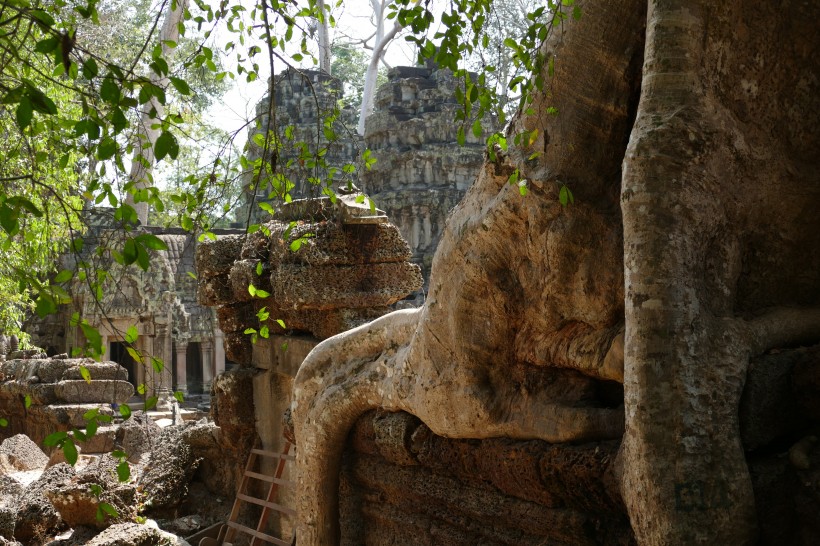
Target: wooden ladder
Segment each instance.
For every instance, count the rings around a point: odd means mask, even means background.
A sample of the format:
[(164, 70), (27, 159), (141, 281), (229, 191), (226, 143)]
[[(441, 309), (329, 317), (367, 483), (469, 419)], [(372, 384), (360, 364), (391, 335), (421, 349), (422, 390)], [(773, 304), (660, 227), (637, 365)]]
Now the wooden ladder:
[[(259, 546), (265, 542), (279, 546), (292, 546), (295, 542), (295, 535), (288, 541), (263, 533), (272, 512), (277, 512), (292, 518), (296, 515), (295, 510), (274, 502), (280, 487), (294, 487), (293, 482), (281, 478), (287, 461), (295, 461), (295, 456), (289, 453), (293, 445), (287, 441), (282, 453), (268, 451), (254, 447), (249, 455), (241, 484), (238, 490), (232, 510), (228, 520), (219, 535), (216, 544), (226, 546), (232, 543), (238, 532), (251, 536), (251, 546)], [(241, 506), (243, 502), (254, 504), (262, 507), (262, 512), (256, 530), (237, 523)], [(262, 499), (251, 496), (248, 492), (248, 486), (251, 479), (259, 480), (270, 484), (266, 498)], [(260, 457), (278, 460), (273, 477), (256, 471), (256, 464)]]

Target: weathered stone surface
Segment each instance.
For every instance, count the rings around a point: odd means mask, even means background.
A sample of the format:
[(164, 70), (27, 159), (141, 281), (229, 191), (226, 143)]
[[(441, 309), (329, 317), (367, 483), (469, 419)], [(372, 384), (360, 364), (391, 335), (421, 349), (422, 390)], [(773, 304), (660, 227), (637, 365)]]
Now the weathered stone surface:
[(48, 456), (28, 437), (22, 434), (18, 434), (4, 440), (0, 445), (0, 472), (42, 470), (48, 465)]
[(799, 409), (804, 416), (816, 421), (820, 421), (820, 383), (820, 344), (812, 347), (794, 349), (795, 359), (792, 376), (792, 385)]
[[(22, 433), (39, 445), (49, 433), (85, 427), (84, 413), (92, 409), (108, 415), (112, 414), (110, 403), (124, 403), (133, 393), (133, 386), (125, 380), (128, 371), (114, 362), (95, 362), (89, 359), (47, 359), (38, 357), (30, 360), (13, 360), (0, 363), (0, 413), (8, 420), (9, 425), (0, 429), (0, 439)], [(90, 381), (83, 380), (81, 370), (84, 366), (91, 375)], [(22, 403), (28, 400), (28, 407)]]
[(260, 369), (271, 370), (294, 377), (305, 356), (318, 344), (320, 340), (302, 336), (294, 336), (272, 335), (267, 339), (259, 339), (254, 347), (252, 362), (253, 366)]
[(222, 458), (215, 460), (205, 459), (199, 477), (211, 490), (225, 496), (233, 496), (242, 474), (245, 462), (250, 451), (257, 438), (253, 391), (253, 379), (258, 372), (253, 369), (229, 370), (216, 378), (212, 387), (211, 412), (214, 423), (221, 429), (218, 435)]
[(75, 476), (74, 469), (67, 464), (58, 464), (48, 469), (36, 480), (29, 485), (21, 496), (19, 501), (16, 519), (14, 537), (25, 541), (57, 529), (62, 523), (59, 514), (45, 495), (47, 491), (55, 489)]
[[(404, 262), (411, 258), (410, 248), (395, 225), (387, 223), (360, 225), (347, 225), (334, 221), (315, 222), (303, 223), (292, 228), (287, 239), (284, 238), (284, 232), (290, 228), (287, 224), (271, 223), (270, 252), (271, 261), (277, 263), (300, 263), (312, 265), (348, 265), (372, 263)], [(291, 250), (290, 241), (306, 237), (296, 251)]]
[(359, 308), (385, 306), (396, 302), (422, 286), (422, 279), (419, 267), (405, 262), (349, 266), (323, 266), (315, 267), (298, 264), (282, 264), (272, 272), (273, 296), (282, 306), (307, 309)]
[(135, 392), (132, 384), (123, 380), (93, 380), (89, 382), (82, 380), (64, 380), (54, 384), (54, 394), (58, 402), (77, 404), (99, 402), (105, 401), (111, 403), (125, 403)]
[(198, 274), (201, 279), (207, 278), (227, 273), (241, 252), (244, 241), (244, 235), (228, 235), (219, 238), (215, 241), (206, 240), (198, 245), (196, 251), (196, 261)]
[[(376, 543), (381, 544), (563, 544), (568, 545), (599, 544), (635, 544), (624, 509), (606, 493), (583, 501), (583, 487), (571, 490), (567, 482), (552, 484), (554, 475), (540, 476), (539, 460), (550, 448), (565, 449), (572, 446), (554, 446), (541, 442), (490, 441), (497, 444), (488, 449), (487, 441), (432, 439), (428, 429), (424, 434), (425, 440), (414, 439), (424, 427), (416, 418), (403, 414), (388, 415), (369, 413), (360, 419), (351, 437), (342, 472), (340, 508), (344, 544)], [(571, 481), (574, 475), (585, 488), (592, 476), (582, 477), (594, 467), (597, 475), (607, 473), (617, 445), (593, 446), (574, 446), (575, 453), (587, 452), (592, 466), (585, 463), (576, 468), (570, 463), (560, 469)], [(607, 456), (596, 455), (601, 448)], [(414, 451), (419, 448), (423, 451), (421, 457)]]
[(171, 508), (180, 504), (187, 494), (188, 486), (201, 461), (194, 454), (190, 446), (182, 437), (180, 426), (171, 426), (163, 429), (151, 453), (140, 483), (142, 490), (145, 494), (145, 505), (147, 509), (154, 510), (161, 508)]
[(240, 303), (218, 307), (216, 312), (221, 330), (226, 333), (241, 332), (250, 327), (257, 327), (259, 322), (257, 315), (256, 317), (255, 307), (246, 303)]
[(233, 293), (227, 272), (222, 274), (210, 277), (204, 277), (199, 280), (197, 287), (197, 301), (200, 305), (207, 306), (213, 306), (233, 303)]
[[(109, 456), (103, 456), (93, 464), (87, 466), (70, 479), (47, 489), (43, 492), (57, 511), (65, 524), (72, 528), (83, 526), (103, 529), (115, 523), (132, 520), (137, 514), (137, 494), (135, 485), (119, 483), (116, 471), (117, 461)], [(118, 513), (116, 518), (107, 514), (102, 520), (96, 517), (101, 503), (106, 503)], [(92, 491), (92, 486), (97, 492)]]
[(584, 445), (552, 445), (539, 441), (487, 440), (452, 440), (436, 436), (415, 417), (405, 413), (371, 412), (360, 418), (351, 434), (343, 465), (340, 503), (343, 543), (414, 544), (635, 544), (614, 480), (608, 479), (618, 442), (607, 442)]
[(188, 542), (181, 538), (161, 530), (154, 526), (136, 523), (119, 523), (108, 528), (89, 541), (86, 546), (191, 546)]
[(250, 335), (242, 333), (242, 331), (226, 333), (224, 337), (224, 344), (226, 356), (228, 359), (244, 367), (249, 366), (251, 364), (253, 348)]
[(17, 512), (17, 500), (23, 492), (23, 488), (21, 484), (11, 477), (4, 475), (0, 470), (0, 537), (9, 539), (13, 537), (15, 527)]
[(161, 428), (144, 411), (137, 411), (132, 414), (130, 418), (121, 423), (117, 428), (115, 435), (115, 443), (118, 449), (126, 453), (130, 462), (138, 462), (144, 454), (149, 453), (152, 448), (157, 444)]
[(809, 352), (805, 349), (780, 351), (755, 358), (750, 361), (740, 405), (739, 413), (741, 437), (745, 450), (755, 450), (785, 436), (792, 435), (806, 426), (808, 422), (806, 412), (801, 410), (795, 390), (798, 386), (808, 381), (793, 381), (793, 373), (797, 362), (814, 360), (815, 365), (820, 364), (820, 346)]
[[(231, 285), (233, 296), (233, 300), (239, 302), (249, 301), (255, 298), (251, 293), (250, 288), (252, 286), (256, 289), (262, 290), (270, 294), (271, 290), (270, 279), (270, 266), (254, 259), (236, 261), (229, 273), (229, 281)], [(257, 273), (257, 266), (262, 264), (259, 269), (261, 273)]]

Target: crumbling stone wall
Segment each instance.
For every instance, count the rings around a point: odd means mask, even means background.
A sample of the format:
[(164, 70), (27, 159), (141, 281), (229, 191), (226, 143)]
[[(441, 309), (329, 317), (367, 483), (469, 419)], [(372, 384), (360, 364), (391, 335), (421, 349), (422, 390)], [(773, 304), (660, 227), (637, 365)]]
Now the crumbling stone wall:
[[(343, 165), (357, 164), (358, 184), (388, 216), (409, 243), (412, 254), (411, 261), (421, 266), (423, 278), (428, 279), (433, 256), (449, 212), (460, 200), (475, 178), (483, 159), (484, 137), (474, 137), (470, 126), (464, 125), (465, 145), (458, 145), (459, 124), (453, 123), (453, 113), (458, 106), (454, 93), (459, 84), (450, 71), (431, 67), (395, 67), (388, 72), (388, 81), (377, 90), (373, 112), (366, 120), (364, 141), (348, 129), (355, 125), (355, 113), (348, 110), (340, 111), (338, 120), (332, 124), (337, 139), (329, 144), (320, 119), (331, 112), (343, 94), (340, 81), (321, 72), (286, 70), (272, 80), (273, 102), (268, 94), (257, 106), (258, 126), (250, 131), (248, 156), (252, 160), (264, 157), (267, 165), (274, 164), (297, 185), (291, 194), (302, 197), (321, 195), (321, 188), (307, 182), (308, 178), (327, 175), (325, 171), (305, 169), (300, 150), (293, 145), (304, 140), (312, 152), (326, 146), (325, 162), (338, 170), (334, 177), (343, 181)], [(236, 217), (242, 223), (264, 221), (266, 216), (257, 205), (264, 200), (276, 208), (278, 201), (269, 199), (272, 188), (254, 188), (250, 177), (245, 185), (245, 204)], [(258, 143), (270, 127), (277, 127), (279, 135), (286, 135), (279, 150), (266, 152)], [(359, 157), (363, 149), (369, 149), (376, 161), (369, 169), (362, 168)], [(485, 135), (495, 129), (493, 120), (486, 118), (482, 123)]]
[(371, 412), (359, 419), (349, 438), (340, 483), (340, 519), (343, 544), (447, 545), (506, 544), (512, 545), (559, 544), (578, 546), (600, 544), (626, 545), (635, 543), (614, 475), (614, 463), (619, 445), (616, 440), (577, 445), (553, 445), (540, 441), (515, 441), (506, 439), (456, 440), (436, 436), (417, 418), (406, 413)]
[[(88, 359), (33, 358), (29, 359), (14, 359), (0, 362), (0, 415), (8, 420), (8, 427), (0, 427), (0, 440), (19, 434), (24, 434), (40, 445), (45, 437), (53, 432), (68, 431), (73, 428), (84, 429), (86, 425), (83, 415), (89, 410), (98, 409), (101, 414), (113, 415), (113, 405), (125, 403), (134, 393), (133, 387), (127, 380), (127, 371), (113, 361), (99, 362)], [(102, 452), (113, 448), (113, 436), (106, 427), (101, 427), (96, 436), (83, 446), (87, 452)], [(80, 367), (84, 367), (91, 373), (90, 381), (83, 380)]]
[[(256, 106), (257, 123), (249, 131), (247, 156), (252, 161), (263, 158), (264, 164), (284, 174), (294, 186), (289, 193), (294, 197), (317, 197), (323, 195), (322, 190), (329, 178), (332, 183), (344, 180), (343, 167), (347, 164), (355, 164), (362, 151), (361, 139), (355, 131), (357, 113), (349, 107), (338, 109), (338, 105), (343, 96), (343, 86), (339, 80), (319, 70), (299, 70), (288, 68), (275, 76), (270, 83), (271, 90)], [(244, 180), (244, 202), (237, 213), (237, 222), (244, 225), (268, 221), (271, 217), (257, 206), (261, 201), (275, 206), (281, 201), (282, 187), (259, 184), (251, 172)], [(280, 138), (278, 150), (265, 149), (264, 138), (268, 131), (273, 131)], [(337, 170), (333, 172), (312, 163), (312, 156), (321, 150), (324, 163)], [(327, 129), (332, 129), (334, 136), (326, 131), (325, 121), (329, 121)], [(308, 158), (303, 154), (308, 150)], [(272, 193), (280, 198), (271, 197)]]
[[(264, 449), (278, 451), (284, 447), (282, 416), (290, 405), (293, 380), (303, 359), (321, 340), (369, 321), (389, 312), (389, 306), (421, 287), (422, 280), (419, 267), (409, 262), (410, 250), (396, 226), (386, 222), (386, 218), (355, 202), (355, 196), (345, 196), (334, 204), (328, 199), (296, 201), (282, 208), (275, 220), (265, 224), (264, 229), (248, 235), (223, 237), (215, 241), (202, 243), (197, 250), (197, 268), (199, 272), (199, 300), (202, 305), (216, 306), (220, 327), (225, 333), (225, 347), (228, 357), (240, 366), (216, 378), (212, 395), (212, 414), (223, 431), (236, 430), (234, 446), (223, 455), (235, 459), (236, 468), (242, 468), (250, 448), (258, 436)], [(289, 531), (288, 522), (273, 519), (273, 530), (285, 536)], [(267, 337), (258, 334), (255, 343), (246, 330), (253, 329), (259, 332), (263, 327), (269, 330)], [(254, 424), (247, 417), (251, 410), (255, 419), (255, 435), (247, 432)], [(282, 501), (288, 504), (292, 491), (282, 490)], [(258, 314), (264, 310), (270, 317), (261, 321)], [(284, 477), (289, 480), (291, 470), (289, 466)], [(290, 244), (300, 240), (298, 250)]]
[[(380, 87), (376, 95), (374, 111), (366, 120), (365, 143), (377, 161), (371, 168), (361, 172), (362, 188), (399, 228), (412, 249), (412, 261), (421, 265), (425, 280), (429, 279), (433, 255), (441, 236), (449, 211), (458, 204), (475, 179), (483, 160), (484, 138), (495, 129), (493, 119), (482, 119), (484, 137), (474, 137), (469, 124), (462, 127), (453, 120), (457, 104), (455, 90), (460, 85), (449, 70), (433, 67), (395, 67), (388, 72), (388, 82)], [(458, 132), (460, 128), (465, 132), (464, 146), (458, 145)]]

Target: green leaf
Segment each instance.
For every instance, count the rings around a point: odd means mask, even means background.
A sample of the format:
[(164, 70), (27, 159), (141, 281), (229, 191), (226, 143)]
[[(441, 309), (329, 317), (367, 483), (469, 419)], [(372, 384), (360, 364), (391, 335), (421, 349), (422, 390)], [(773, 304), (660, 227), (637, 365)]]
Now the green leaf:
[(480, 119), (476, 119), (473, 124), (472, 128), (472, 132), (473, 134), (476, 138), (480, 138), (482, 133), (482, 128)]
[(130, 417), (132, 413), (132, 412), (129, 405), (127, 404), (121, 404), (119, 407), (119, 411), (122, 417), (126, 419)]
[(131, 344), (135, 343), (138, 338), (138, 331), (135, 325), (131, 325), (127, 330), (124, 338), (127, 343)]
[(26, 129), (31, 123), (33, 116), (33, 107), (30, 99), (26, 96), (21, 98), (16, 110), (16, 122), (21, 131)]
[(88, 343), (94, 351), (98, 355), (103, 353), (102, 346), (102, 337), (98, 330), (85, 322), (80, 324), (81, 329)]
[(8, 420), (4, 418), (0, 417), (0, 427), (7, 427), (8, 425)]
[(157, 140), (154, 147), (156, 159), (160, 160), (168, 156), (172, 159), (176, 159), (179, 152), (179, 145), (175, 137), (170, 133), (164, 130)]
[(98, 521), (102, 521), (106, 515), (113, 518), (117, 518), (119, 514), (115, 508), (108, 503), (102, 501), (98, 506), (97, 513), (97, 517)]
[(145, 384), (141, 384), (137, 386), (137, 390), (138, 394), (143, 395), (146, 393), (146, 388)]
[(57, 304), (52, 296), (41, 291), (35, 303), (35, 311), (38, 316), (42, 318), (57, 311)]
[(58, 36), (54, 36), (40, 41), (35, 45), (35, 51), (46, 54), (50, 53), (56, 49), (60, 45), (60, 40)]
[(83, 73), (83, 77), (89, 80), (98, 75), (98, 67), (95, 60), (93, 58), (89, 58), (83, 63), (83, 67), (82, 71)]
[(63, 283), (71, 280), (74, 276), (74, 272), (69, 270), (63, 270), (58, 273), (53, 280), (54, 283)]
[(85, 383), (90, 383), (91, 381), (91, 376), (90, 372), (87, 367), (83, 366), (80, 366), (79, 370), (80, 370), (81, 377), (87, 382)]
[(175, 391), (173, 394), (175, 399), (180, 403), (184, 403), (184, 393), (180, 391)]
[(112, 104), (118, 104), (120, 97), (120, 88), (115, 82), (113, 77), (109, 74), (104, 79), (100, 88), (100, 96), (103, 100)]
[(129, 265), (135, 262), (137, 258), (137, 246), (134, 239), (128, 239), (125, 243), (123, 250), (122, 256), (123, 256), (124, 265)]
[(150, 360), (151, 360), (151, 365), (154, 371), (158, 374), (162, 372), (164, 368), (164, 364), (162, 360), (158, 358), (152, 356)]
[(27, 394), (24, 397), (24, 405), (26, 409), (30, 408), (32, 401), (31, 395)]
[(133, 359), (137, 362), (141, 362), (142, 361), (142, 357), (138, 351), (132, 347), (128, 346), (126, 350), (129, 355)]
[(286, 327), (285, 322), (281, 319), (276, 319), (276, 321), (275, 321), (282, 329), (286, 329)]
[(117, 134), (123, 130), (127, 125), (127, 120), (124, 114), (120, 108), (114, 108), (111, 115), (111, 124), (114, 129), (114, 134)]
[(63, 452), (68, 463), (73, 466), (77, 461), (78, 457), (78, 453), (74, 442), (70, 437), (66, 437), (62, 447)]
[(53, 447), (58, 445), (67, 438), (68, 434), (64, 431), (54, 432), (50, 434), (43, 440), (43, 444), (48, 447)]
[(167, 244), (161, 239), (155, 235), (146, 233), (139, 235), (134, 239), (139, 242), (146, 247), (152, 250), (156, 250), (161, 251), (168, 250)]
[(458, 127), (457, 136), (457, 141), (459, 146), (464, 146), (466, 141), (465, 131), (463, 126)]
[(144, 404), (144, 411), (147, 411), (156, 407), (158, 400), (157, 396), (152, 396), (148, 398), (147, 398)]
[(115, 155), (117, 150), (117, 144), (111, 137), (107, 137), (102, 140), (98, 146), (97, 151), (97, 158), (103, 161), (109, 159)]
[(173, 77), (169, 77), (170, 81), (180, 94), (185, 95), (191, 95), (191, 91), (189, 86), (186, 81), (179, 78)]
[(96, 433), (98, 429), (98, 424), (96, 419), (88, 421), (86, 428), (85, 435), (86, 433), (86, 439), (93, 437)]
[(120, 482), (127, 482), (130, 478), (130, 467), (127, 461), (124, 460), (119, 463), (116, 468), (118, 478)]

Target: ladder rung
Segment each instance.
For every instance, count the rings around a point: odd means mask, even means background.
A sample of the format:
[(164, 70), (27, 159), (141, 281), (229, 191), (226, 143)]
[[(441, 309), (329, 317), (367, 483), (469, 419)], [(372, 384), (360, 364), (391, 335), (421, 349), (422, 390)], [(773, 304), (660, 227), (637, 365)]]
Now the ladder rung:
[(272, 502), (263, 500), (240, 493), (236, 496), (241, 500), (269, 508), (284, 514), (291, 516), (296, 516), (296, 510)]
[(246, 471), (244, 475), (248, 477), (255, 478), (264, 481), (274, 483), (288, 487), (293, 487), (294, 483), (291, 481), (278, 478), (255, 472)]
[(232, 521), (228, 521), (226, 525), (238, 531), (252, 536), (276, 545), (279, 546), (291, 546), (291, 543), (255, 530)]
[(271, 458), (275, 458), (280, 459), (292, 461), (295, 460), (295, 456), (293, 455), (274, 452), (258, 449), (252, 449), (251, 452), (255, 454), (260, 455)]

